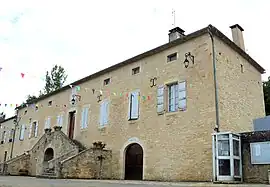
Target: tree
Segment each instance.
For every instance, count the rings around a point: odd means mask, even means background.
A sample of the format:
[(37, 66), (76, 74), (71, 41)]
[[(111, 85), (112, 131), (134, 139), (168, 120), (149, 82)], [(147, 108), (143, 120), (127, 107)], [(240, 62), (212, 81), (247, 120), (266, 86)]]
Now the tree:
[(5, 112), (1, 112), (0, 115), (0, 121), (1, 123), (4, 119), (5, 121), (6, 114), (3, 113)]
[(265, 103), (265, 109), (266, 115), (270, 115), (270, 77), (268, 77), (268, 81), (264, 81), (263, 84), (264, 99)]
[(26, 101), (26, 103), (30, 103), (36, 99), (39, 98), (34, 95), (28, 95)]
[(50, 73), (47, 71), (46, 74), (46, 83), (44, 89), (44, 94), (47, 94), (52, 92), (56, 90), (61, 88), (65, 82), (67, 78), (67, 76), (63, 67), (56, 65), (52, 68), (52, 69)]

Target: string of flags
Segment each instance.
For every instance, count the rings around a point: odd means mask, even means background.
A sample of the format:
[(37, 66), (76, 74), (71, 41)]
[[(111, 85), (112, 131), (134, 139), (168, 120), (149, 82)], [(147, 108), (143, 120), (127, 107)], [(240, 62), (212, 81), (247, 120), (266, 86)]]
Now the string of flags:
[[(43, 81), (45, 81), (45, 76), (37, 77), (39, 76), (32, 75), (26, 76), (26, 73), (22, 72), (21, 71), (20, 76), (23, 80), (25, 77), (38, 78), (42, 80)], [(3, 70), (2, 66), (1, 68), (0, 66), (0, 72)]]

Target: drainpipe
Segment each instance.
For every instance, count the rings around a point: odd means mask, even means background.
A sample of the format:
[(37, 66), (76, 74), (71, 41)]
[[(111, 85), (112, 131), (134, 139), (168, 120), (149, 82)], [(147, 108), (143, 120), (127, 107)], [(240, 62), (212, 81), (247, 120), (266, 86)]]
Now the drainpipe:
[(212, 56), (213, 70), (214, 86), (215, 96), (215, 100), (216, 122), (215, 129), (213, 129), (217, 132), (219, 132), (220, 123), (219, 120), (219, 113), (218, 96), (217, 86), (216, 69), (216, 61), (215, 48), (213, 36), (211, 29), (212, 29), (211, 26), (208, 26), (208, 32), (210, 36), (212, 44)]

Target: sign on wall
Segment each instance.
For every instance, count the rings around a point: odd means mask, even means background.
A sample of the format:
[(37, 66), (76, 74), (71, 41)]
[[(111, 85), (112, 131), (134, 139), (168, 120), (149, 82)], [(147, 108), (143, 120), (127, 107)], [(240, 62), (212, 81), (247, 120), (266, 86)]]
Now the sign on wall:
[(250, 143), (251, 161), (252, 164), (270, 164), (270, 141), (266, 141), (268, 142), (262, 142)]

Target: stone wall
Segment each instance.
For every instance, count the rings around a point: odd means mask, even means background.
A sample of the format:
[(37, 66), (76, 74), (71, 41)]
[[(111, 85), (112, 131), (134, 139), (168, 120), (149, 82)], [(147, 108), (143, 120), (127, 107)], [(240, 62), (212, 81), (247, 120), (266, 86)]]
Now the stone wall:
[(30, 155), (28, 154), (24, 154), (22, 155), (17, 157), (6, 162), (7, 166), (7, 168), (6, 172), (11, 175), (20, 175), (19, 171), (22, 169), (25, 170), (29, 171), (29, 169)]
[[(110, 150), (103, 150), (92, 148), (86, 150), (79, 153), (79, 154), (69, 158), (61, 162), (61, 177), (64, 178), (71, 178), (90, 179), (94, 179), (98, 178), (105, 179), (110, 179), (111, 177), (111, 162), (112, 154)], [(101, 168), (100, 166), (100, 162), (98, 158), (101, 154), (103, 158)]]
[(243, 178), (244, 182), (251, 183), (268, 183), (268, 170), (270, 169), (270, 165), (264, 164), (266, 165), (260, 164), (251, 164), (250, 145), (250, 143), (257, 142), (259, 142), (270, 141), (270, 131), (262, 131), (258, 132), (254, 132), (242, 133), (241, 135), (242, 149), (242, 153), (243, 173)]

